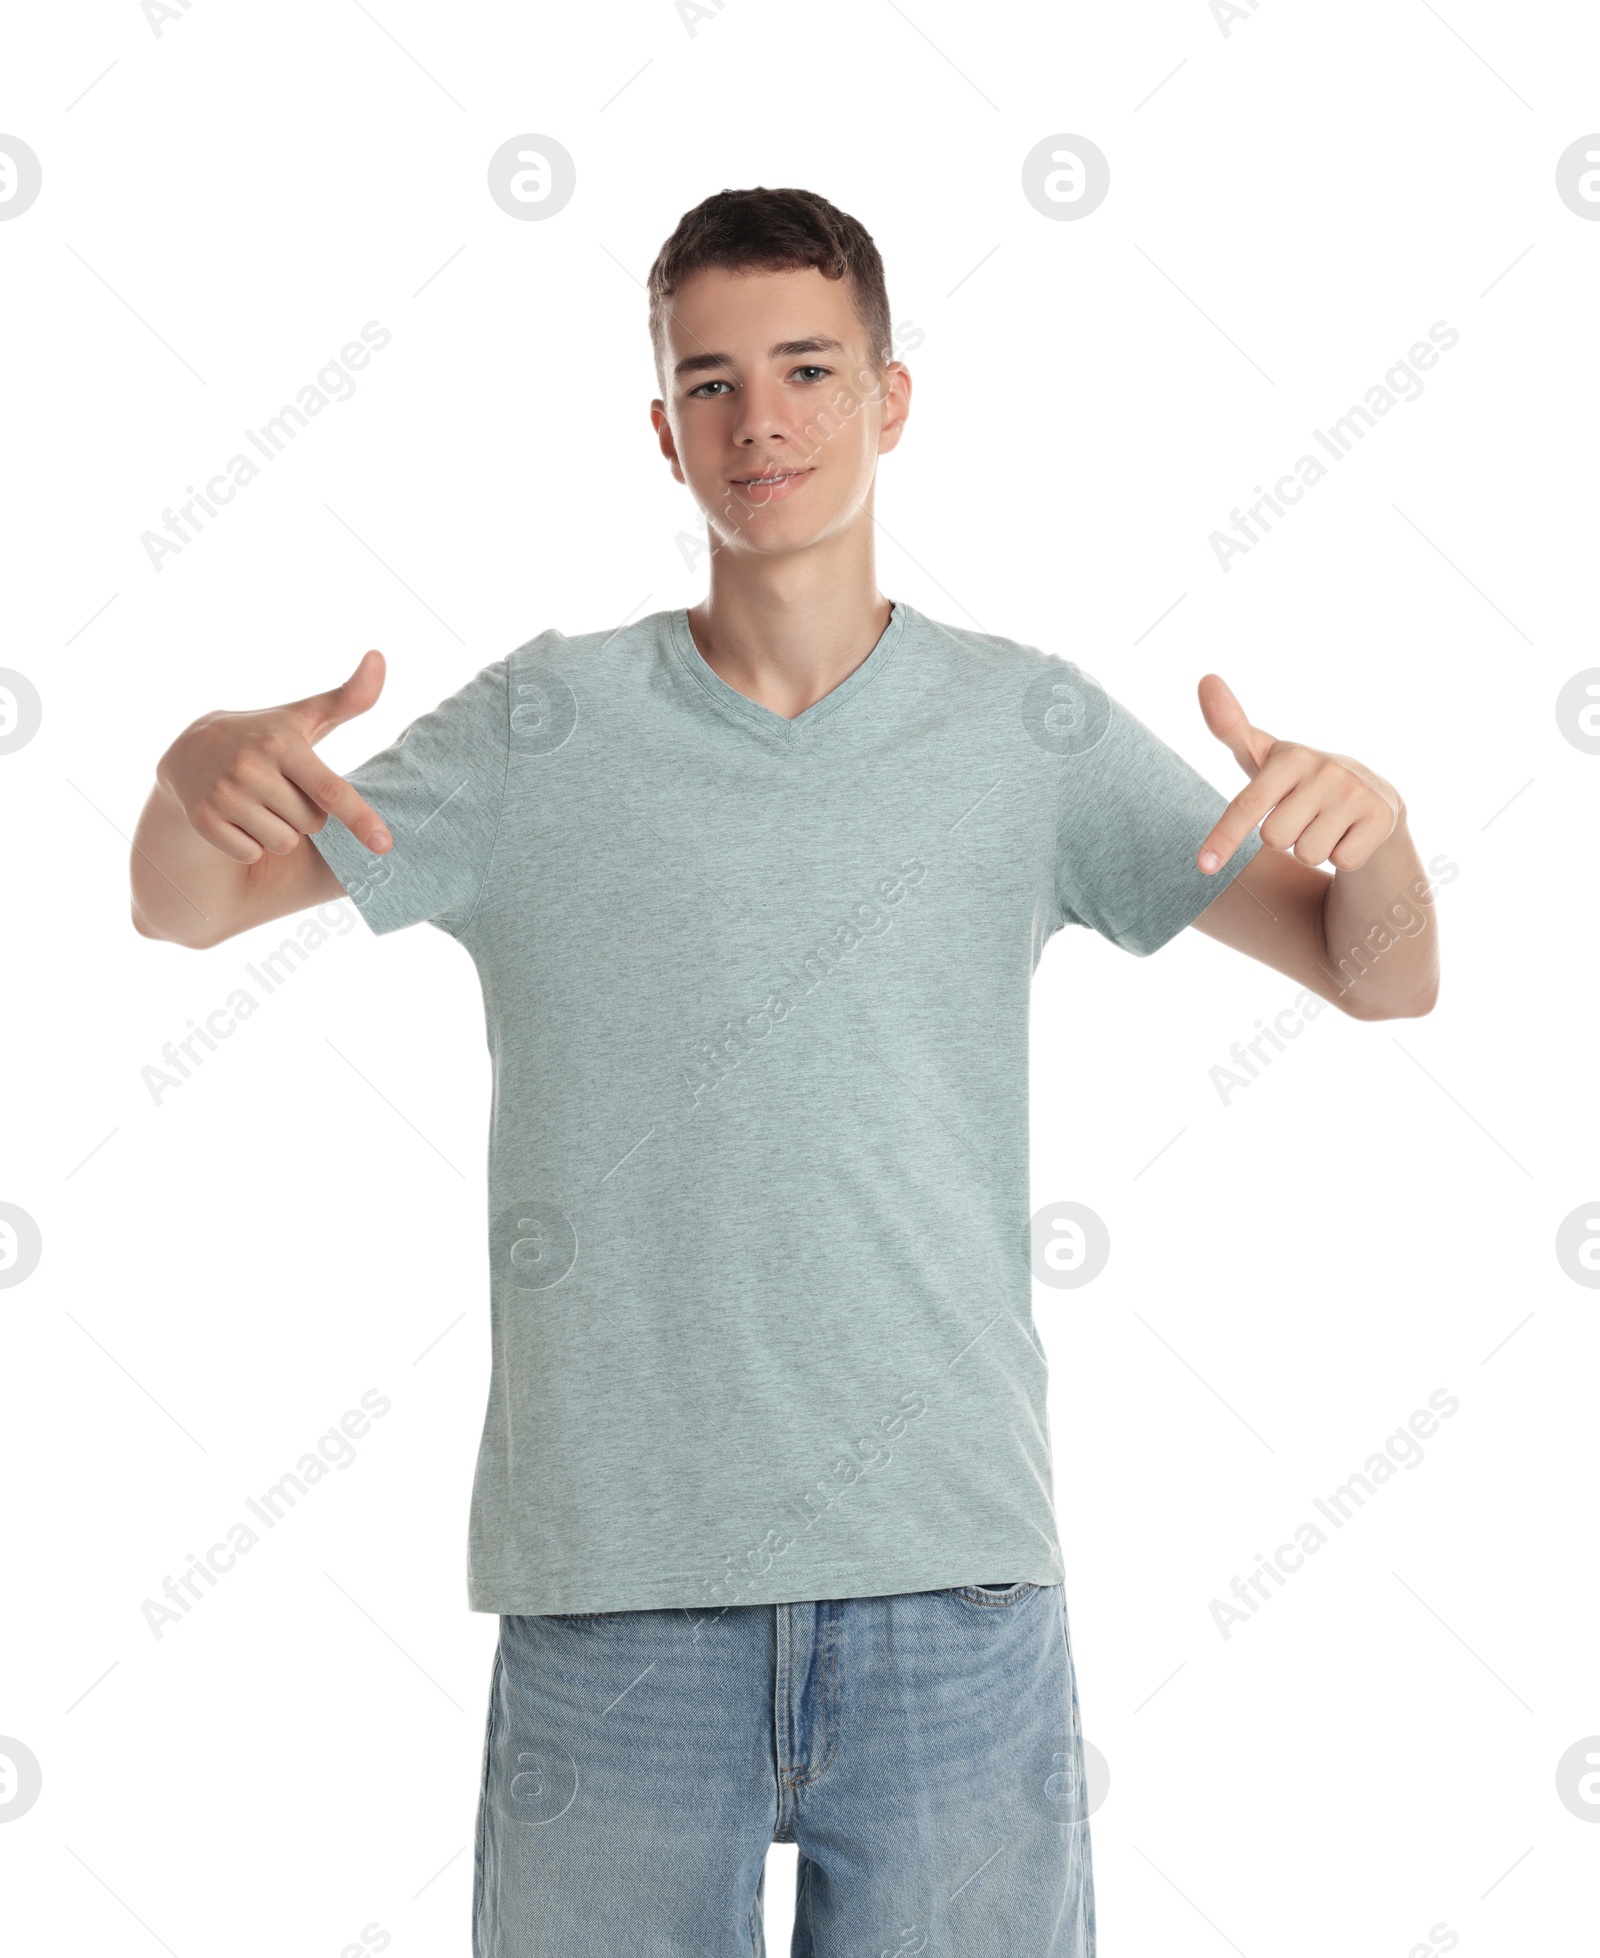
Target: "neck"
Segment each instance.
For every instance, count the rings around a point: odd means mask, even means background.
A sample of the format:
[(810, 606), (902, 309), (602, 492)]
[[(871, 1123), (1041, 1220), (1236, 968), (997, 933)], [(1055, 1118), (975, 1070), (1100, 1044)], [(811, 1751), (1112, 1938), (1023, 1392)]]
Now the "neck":
[(802, 552), (770, 557), (712, 542), (709, 594), (687, 615), (695, 643), (707, 664), (728, 684), (783, 718), (795, 718), (829, 693), (865, 661), (889, 624), (892, 608), (877, 586), (870, 497), (851, 523)]

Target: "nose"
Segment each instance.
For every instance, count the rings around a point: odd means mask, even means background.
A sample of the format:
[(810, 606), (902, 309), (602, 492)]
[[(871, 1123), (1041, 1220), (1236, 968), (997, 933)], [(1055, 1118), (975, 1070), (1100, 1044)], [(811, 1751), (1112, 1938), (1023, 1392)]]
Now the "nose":
[(788, 400), (779, 384), (763, 377), (744, 383), (739, 400), (739, 412), (735, 419), (733, 438), (741, 447), (763, 450), (776, 450), (793, 440), (793, 404)]

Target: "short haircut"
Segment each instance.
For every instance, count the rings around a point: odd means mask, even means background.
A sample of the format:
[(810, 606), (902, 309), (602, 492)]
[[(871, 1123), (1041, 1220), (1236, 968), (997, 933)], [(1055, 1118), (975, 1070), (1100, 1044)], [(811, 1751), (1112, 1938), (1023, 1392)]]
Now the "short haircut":
[(723, 189), (684, 214), (660, 250), (648, 274), (649, 328), (658, 371), (664, 377), (666, 326), (671, 297), (690, 276), (704, 269), (780, 271), (812, 267), (831, 279), (849, 279), (855, 311), (866, 333), (868, 356), (880, 372), (892, 357), (892, 326), (882, 260), (872, 238), (860, 223), (818, 194), (801, 188)]

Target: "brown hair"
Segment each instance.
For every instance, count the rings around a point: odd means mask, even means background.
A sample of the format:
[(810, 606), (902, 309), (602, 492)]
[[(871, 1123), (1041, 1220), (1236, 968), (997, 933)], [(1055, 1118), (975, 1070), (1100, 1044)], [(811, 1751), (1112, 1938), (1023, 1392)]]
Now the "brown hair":
[(660, 250), (648, 276), (649, 327), (658, 370), (662, 367), (666, 345), (665, 324), (671, 297), (692, 274), (711, 266), (737, 271), (814, 268), (831, 279), (850, 279), (854, 306), (866, 334), (869, 357), (880, 371), (892, 357), (891, 317), (881, 256), (866, 228), (820, 195), (800, 188), (723, 189), (684, 214)]

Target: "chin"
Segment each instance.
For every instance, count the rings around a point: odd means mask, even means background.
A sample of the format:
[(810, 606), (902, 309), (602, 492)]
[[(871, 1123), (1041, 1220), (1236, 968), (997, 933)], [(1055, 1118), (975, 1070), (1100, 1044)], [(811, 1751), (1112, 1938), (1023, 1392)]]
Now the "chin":
[(835, 521), (818, 521), (815, 511), (808, 512), (802, 521), (798, 512), (775, 508), (769, 511), (757, 510), (742, 518), (730, 518), (720, 510), (713, 516), (707, 513), (709, 527), (726, 548), (761, 554), (788, 553), (805, 548), (819, 541), (837, 526)]
[(708, 525), (729, 548), (747, 548), (756, 553), (793, 552), (821, 542), (860, 519), (864, 511), (861, 503), (825, 508), (813, 499), (802, 509), (797, 499), (796, 504), (757, 508), (744, 515), (730, 515), (719, 507), (715, 519), (708, 514)]
[(751, 555), (767, 556), (790, 555), (804, 551), (825, 541), (838, 527), (833, 525), (816, 526), (808, 525), (803, 528), (798, 526), (774, 526), (762, 533), (748, 529), (731, 542), (733, 548), (747, 550)]

